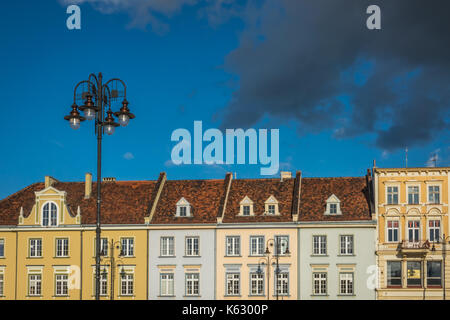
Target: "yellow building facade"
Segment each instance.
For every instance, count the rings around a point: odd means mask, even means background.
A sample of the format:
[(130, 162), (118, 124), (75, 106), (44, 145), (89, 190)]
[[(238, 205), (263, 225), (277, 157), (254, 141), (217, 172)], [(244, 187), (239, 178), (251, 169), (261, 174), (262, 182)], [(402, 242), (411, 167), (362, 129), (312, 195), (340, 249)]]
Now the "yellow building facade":
[(449, 200), (450, 196), (449, 183), (450, 168), (374, 168), (375, 202), (375, 210), (377, 221), (377, 244), (376, 249), (378, 272), (378, 278), (377, 299), (438, 299), (449, 298), (450, 289), (450, 262), (448, 258), (449, 238)]

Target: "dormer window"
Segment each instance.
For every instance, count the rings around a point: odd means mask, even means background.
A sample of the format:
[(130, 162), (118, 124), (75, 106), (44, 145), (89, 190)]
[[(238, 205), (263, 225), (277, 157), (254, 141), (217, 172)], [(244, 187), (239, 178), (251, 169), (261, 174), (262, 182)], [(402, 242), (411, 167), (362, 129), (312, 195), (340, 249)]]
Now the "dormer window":
[(278, 206), (278, 202), (274, 196), (272, 194), (265, 202), (265, 214), (270, 215), (278, 215), (279, 213)]
[(55, 203), (51, 202), (48, 202), (44, 204), (42, 214), (42, 225), (45, 226), (57, 226), (57, 207)]
[(244, 196), (246, 197), (240, 202), (240, 210), (239, 215), (244, 216), (252, 216), (254, 215), (253, 208), (253, 202), (248, 196)]
[(326, 208), (325, 215), (341, 215), (342, 213), (340, 207), (340, 200), (333, 194), (327, 199), (326, 204)]
[(177, 202), (176, 207), (177, 205), (176, 216), (179, 217), (190, 217), (191, 215), (191, 207), (188, 201), (183, 197)]

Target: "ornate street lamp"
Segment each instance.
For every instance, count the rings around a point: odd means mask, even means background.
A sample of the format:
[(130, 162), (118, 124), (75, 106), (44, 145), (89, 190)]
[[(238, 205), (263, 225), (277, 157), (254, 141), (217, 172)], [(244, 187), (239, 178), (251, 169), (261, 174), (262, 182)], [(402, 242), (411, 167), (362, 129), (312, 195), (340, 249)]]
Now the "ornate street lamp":
[[(442, 237), (438, 236), (437, 237), (437, 243), (441, 243), (441, 240), (443, 245), (442, 247), (443, 265), (443, 300), (446, 300), (446, 282), (445, 284), (446, 278), (445, 262), (446, 256), (446, 246), (447, 242), (450, 238), (450, 236), (448, 236), (446, 237), (444, 233)], [(436, 249), (434, 241), (433, 240), (433, 245), (431, 251), (435, 253)]]
[[(74, 88), (74, 101), (71, 107), (72, 109), (68, 115), (63, 118), (69, 122), (70, 126), (75, 130), (79, 128), (81, 123), (86, 120), (95, 120), (95, 132), (97, 136), (97, 211), (96, 234), (96, 271), (95, 296), (98, 301), (100, 297), (100, 255), (101, 215), (101, 149), (102, 137), (104, 133), (112, 135), (118, 125), (126, 126), (130, 120), (135, 117), (129, 110), (126, 98), (126, 85), (121, 79), (115, 78), (108, 80), (104, 85), (102, 75), (100, 72), (97, 77), (95, 74), (90, 74), (87, 80), (80, 81)], [(112, 103), (116, 101), (123, 97), (122, 106), (118, 112), (113, 112), (111, 109)], [(79, 106), (76, 103), (84, 100), (83, 105)], [(114, 119), (113, 115), (118, 118), (118, 124)], [(83, 111), (83, 117), (78, 110)], [(78, 90), (82, 91), (79, 94)]]
[[(266, 256), (262, 258), (264, 261), (258, 263), (257, 273), (262, 274), (261, 264), (264, 267), (267, 263), (267, 299), (270, 300), (270, 291), (269, 287), (270, 277), (270, 261), (273, 261), (273, 265), (275, 266), (275, 283), (276, 301), (279, 297), (278, 282), (278, 276), (280, 272), (279, 263), (279, 259), (280, 255), (285, 255), (289, 257), (290, 253), (287, 240), (283, 238), (275, 237), (275, 239), (268, 239), (266, 243), (266, 250), (264, 254)], [(281, 249), (281, 245), (284, 241), (286, 244), (286, 248), (284, 253), (280, 253)], [(275, 248), (274, 252), (271, 257), (271, 253), (269, 249), (269, 246), (274, 246)]]
[[(123, 263), (121, 259), (119, 259), (125, 255), (125, 253), (122, 246), (120, 241), (116, 241), (115, 242), (113, 238), (107, 245), (111, 248), (109, 257), (106, 257), (107, 253), (103, 247), (100, 254), (101, 256), (101, 260), (103, 260), (107, 263), (109, 263), (110, 269), (110, 300), (114, 300), (114, 282), (115, 268), (122, 266), (118, 263)], [(120, 279), (122, 279), (126, 274), (124, 268), (122, 267), (120, 273)], [(117, 262), (114, 253), (114, 249), (118, 249), (119, 253)], [(105, 279), (107, 277), (107, 273), (106, 268), (104, 268), (102, 274)], [(119, 282), (120, 285), (120, 280)]]

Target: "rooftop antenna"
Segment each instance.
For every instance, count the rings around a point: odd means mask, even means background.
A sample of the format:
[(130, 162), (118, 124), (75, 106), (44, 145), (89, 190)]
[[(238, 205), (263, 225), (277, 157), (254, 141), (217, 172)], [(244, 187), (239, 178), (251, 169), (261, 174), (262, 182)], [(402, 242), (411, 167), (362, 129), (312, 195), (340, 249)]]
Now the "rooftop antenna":
[(405, 152), (405, 157), (406, 169), (408, 166), (408, 147), (406, 147)]
[(437, 165), (437, 160), (438, 158), (437, 153), (434, 153), (434, 155), (432, 159), (432, 160), (434, 163), (434, 167), (438, 166)]

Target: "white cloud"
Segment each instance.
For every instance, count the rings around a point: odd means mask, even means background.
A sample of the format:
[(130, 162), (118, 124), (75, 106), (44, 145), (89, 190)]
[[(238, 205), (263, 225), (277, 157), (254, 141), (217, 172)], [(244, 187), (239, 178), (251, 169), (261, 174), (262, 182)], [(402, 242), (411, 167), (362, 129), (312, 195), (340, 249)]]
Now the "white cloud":
[(131, 160), (134, 159), (134, 155), (130, 152), (126, 152), (123, 156), (123, 158), (127, 160)]

